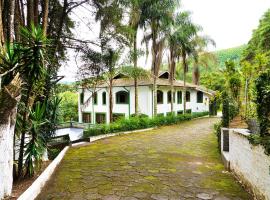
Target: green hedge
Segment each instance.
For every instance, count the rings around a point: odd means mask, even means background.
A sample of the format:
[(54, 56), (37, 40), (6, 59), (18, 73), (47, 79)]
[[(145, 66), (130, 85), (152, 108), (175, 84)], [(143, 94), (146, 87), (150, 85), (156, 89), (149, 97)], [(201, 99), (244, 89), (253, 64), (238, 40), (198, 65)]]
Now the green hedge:
[(160, 126), (176, 124), (183, 121), (187, 121), (196, 118), (208, 115), (210, 113), (206, 112), (200, 112), (202, 113), (183, 114), (179, 115), (159, 116), (153, 118), (143, 117), (132, 117), (128, 119), (120, 119), (114, 123), (108, 124), (94, 125), (96, 126), (84, 130), (84, 135), (85, 139), (87, 137), (101, 135), (111, 133), (121, 132), (126, 131), (130, 131), (134, 130), (143, 129)]

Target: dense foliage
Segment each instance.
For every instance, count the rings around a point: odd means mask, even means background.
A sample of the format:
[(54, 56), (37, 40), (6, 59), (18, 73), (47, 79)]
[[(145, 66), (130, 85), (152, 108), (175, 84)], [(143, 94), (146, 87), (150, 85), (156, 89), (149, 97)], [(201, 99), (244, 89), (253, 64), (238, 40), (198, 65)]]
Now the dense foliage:
[[(16, 173), (20, 179), (26, 176), (33, 176), (43, 153), (46, 148), (46, 144), (54, 134), (59, 115), (58, 111), (60, 100), (55, 93), (55, 86), (61, 78), (57, 74), (61, 63), (67, 59), (66, 55), (67, 47), (80, 48), (79, 42), (74, 42), (73, 35), (71, 29), (75, 26), (68, 14), (74, 9), (88, 2), (86, 1), (73, 1), (67, 0), (61, 1), (57, 0), (53, 1), (45, 0), (25, 0), (21, 1), (11, 0), (1, 0), (0, 8), (3, 12), (0, 13), (0, 44), (1, 48), (0, 59), (0, 111), (2, 116), (5, 115), (6, 121), (0, 121), (0, 126), (4, 125), (7, 130), (10, 125), (11, 129), (10, 135), (14, 136), (14, 141), (20, 141), (15, 145), (19, 146), (19, 160), (14, 162), (19, 167), (13, 170), (15, 175)], [(6, 88), (10, 88), (9, 95), (4, 95)], [(14, 102), (13, 107), (8, 106), (9, 102)], [(7, 121), (13, 122), (8, 125)], [(16, 96), (11, 96), (14, 92)], [(9, 152), (13, 152), (10, 148)], [(11, 147), (13, 145), (6, 145)]]
[[(267, 58), (263, 61), (266, 62), (263, 64), (269, 65), (270, 60), (269, 59), (269, 55), (270, 47), (269, 43), (270, 35), (270, 22), (269, 24), (270, 18), (270, 9), (268, 9), (268, 10), (263, 16), (260, 21), (260, 23), (258, 27), (253, 33), (251, 40), (249, 42), (247, 47), (244, 52), (243, 56), (244, 60), (248, 60), (250, 62), (254, 64), (259, 61), (257, 60), (262, 58), (259, 57), (265, 56)], [(263, 67), (265, 66), (260, 66)]]
[(221, 50), (214, 52), (215, 55), (217, 59), (217, 65), (220, 69), (224, 69), (226, 61), (231, 60), (237, 62), (235, 63), (239, 63), (242, 57), (242, 54), (244, 50), (246, 47), (246, 45), (242, 45), (242, 46), (232, 48)]
[(258, 120), (260, 124), (260, 135), (263, 136), (270, 136), (270, 90), (270, 69), (266, 71), (260, 74), (260, 75), (256, 81), (255, 83), (256, 85), (256, 91), (257, 91), (256, 95), (257, 109), (257, 113), (261, 113), (258, 116)]
[(256, 134), (250, 136), (250, 139), (251, 143), (256, 144), (260, 144), (264, 146), (265, 147), (265, 151), (269, 156), (270, 154), (270, 103), (270, 70), (264, 71), (266, 72), (261, 73), (259, 77), (257, 78), (255, 82), (256, 86), (256, 99), (257, 106), (258, 120), (260, 127), (260, 132)]
[(208, 115), (210, 113), (206, 112), (202, 112), (204, 113), (200, 113), (184, 114), (180, 115), (158, 116), (153, 118), (143, 117), (132, 117), (128, 119), (124, 119), (124, 118), (118, 120), (118, 121), (111, 123), (108, 125), (106, 124), (98, 125), (89, 128), (84, 131), (84, 137), (95, 136), (104, 134), (121, 132), (125, 131), (129, 131), (148, 128), (153, 127), (168, 125), (176, 124), (181, 122)]
[(70, 91), (66, 91), (57, 95), (61, 98), (60, 108), (60, 112), (59, 121), (62, 122), (74, 121), (78, 121), (78, 94)]

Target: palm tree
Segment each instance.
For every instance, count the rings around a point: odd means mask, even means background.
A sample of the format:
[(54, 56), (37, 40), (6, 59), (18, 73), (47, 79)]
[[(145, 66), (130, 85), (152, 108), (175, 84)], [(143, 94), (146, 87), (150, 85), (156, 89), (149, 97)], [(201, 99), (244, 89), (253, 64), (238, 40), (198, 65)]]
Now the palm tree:
[(178, 56), (180, 56), (182, 60), (183, 70), (183, 83), (184, 81), (183, 88), (183, 94), (184, 92), (183, 99), (183, 112), (186, 113), (186, 75), (189, 69), (187, 59), (188, 61), (188, 58), (196, 53), (196, 50), (193, 41), (197, 34), (200, 29), (200, 27), (192, 23), (191, 18), (190, 20), (190, 15), (187, 11), (183, 16), (178, 18), (177, 22), (179, 27), (179, 31), (177, 33), (177, 38), (178, 52)]
[[(192, 23), (191, 19), (190, 14), (189, 12), (181, 12), (176, 16), (174, 24), (174, 28), (169, 38), (170, 56), (170, 65), (171, 79), (170, 77), (171, 83), (171, 90), (173, 90), (173, 81), (175, 74), (175, 61), (176, 59), (181, 57), (182, 61), (183, 69), (183, 80), (184, 84), (183, 89), (183, 99), (184, 97), (183, 104), (184, 108), (183, 111), (185, 114), (186, 110), (186, 75), (188, 71), (188, 63), (187, 61), (188, 57), (194, 55), (196, 51), (195, 52), (195, 47), (193, 43), (194, 38), (196, 37), (197, 33), (200, 29), (200, 27)], [(171, 106), (172, 108), (171, 109), (173, 110), (173, 106)], [(173, 94), (172, 97), (173, 99)]]
[(215, 42), (210, 37), (206, 36), (198, 36), (198, 35), (194, 38), (193, 43), (194, 47), (195, 45), (195, 52), (193, 58), (194, 58), (193, 73), (193, 84), (198, 85), (199, 85), (200, 73), (200, 71), (199, 66), (203, 66), (207, 68), (209, 63), (212, 62), (216, 63), (216, 58), (214, 54), (210, 52), (206, 51), (206, 47), (210, 44), (214, 46), (215, 46)]
[(133, 56), (133, 62), (134, 68), (133, 73), (131, 69), (131, 71), (127, 71), (127, 73), (131, 72), (130, 76), (131, 75), (135, 75), (136, 76), (131, 76), (134, 78), (135, 96), (135, 115), (138, 115), (138, 87), (137, 78), (139, 78), (135, 74), (141, 70), (137, 70), (138, 53), (137, 44), (137, 36), (140, 23), (143, 23), (140, 21), (141, 17), (140, 0), (132, 0), (131, 3), (131, 9), (130, 13), (129, 26), (133, 29), (131, 42), (133, 47), (133, 53), (132, 58)]
[(35, 172), (35, 168), (39, 167), (42, 156), (45, 150), (45, 142), (43, 137), (41, 136), (43, 135), (42, 130), (42, 126), (47, 124), (46, 115), (46, 103), (42, 104), (39, 102), (37, 102), (34, 109), (30, 110), (29, 117), (29, 132), (31, 135), (30, 141), (27, 143), (25, 153), (26, 176), (31, 177), (33, 176)]
[(116, 65), (118, 60), (120, 56), (120, 52), (118, 51), (116, 51), (110, 48), (106, 48), (103, 52), (102, 58), (105, 65), (108, 70), (108, 72), (104, 74), (104, 78), (106, 81), (108, 85), (109, 89), (109, 122), (111, 123), (113, 120), (113, 90), (112, 92), (113, 85), (113, 81), (116, 74)]
[(179, 50), (180, 52), (179, 45), (179, 37), (181, 36), (181, 32), (184, 24), (189, 24), (190, 22), (189, 13), (187, 12), (181, 12), (177, 14), (174, 20), (174, 23), (170, 33), (168, 36), (168, 40), (169, 56), (168, 63), (170, 75), (171, 98), (171, 112), (173, 113), (174, 108), (173, 107), (174, 91), (173, 82), (175, 78), (176, 68), (176, 63), (177, 59), (179, 56)]
[(153, 88), (154, 116), (158, 115), (157, 114), (157, 79), (162, 61), (163, 54), (165, 43), (166, 38), (169, 33), (171, 26), (173, 22), (173, 18), (178, 2), (177, 0), (162, 0), (164, 1), (156, 0), (151, 0), (147, 1), (143, 1), (141, 5), (141, 26), (146, 30), (150, 27), (151, 33), (145, 36), (144, 40), (147, 45), (150, 40), (152, 41), (152, 65), (151, 69), (153, 78)]
[[(130, 77), (135, 81), (136, 79), (136, 82), (141, 79), (148, 78), (149, 76), (149, 75), (148, 71), (142, 68), (136, 67), (137, 68), (127, 66), (126, 67), (122, 67), (121, 72)], [(138, 92), (138, 84), (136, 85), (134, 85), (135, 95), (135, 115), (138, 116), (139, 114), (139, 109), (138, 101), (139, 97)], [(136, 91), (137, 89), (137, 93)]]

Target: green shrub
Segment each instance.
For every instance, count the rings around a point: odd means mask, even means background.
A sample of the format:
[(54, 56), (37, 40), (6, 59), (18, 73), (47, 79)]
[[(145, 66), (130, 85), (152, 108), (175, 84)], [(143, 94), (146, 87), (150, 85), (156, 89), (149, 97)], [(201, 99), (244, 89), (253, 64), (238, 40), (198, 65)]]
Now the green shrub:
[(262, 136), (259, 134), (251, 134), (248, 139), (249, 139), (249, 142), (254, 145), (260, 145), (258, 144), (262, 145), (265, 149), (265, 153), (268, 155), (270, 155), (270, 136)]
[(261, 144), (265, 149), (265, 153), (270, 156), (270, 105), (270, 70), (266, 70), (266, 71), (261, 73), (255, 82), (256, 86), (256, 97), (255, 102), (257, 105), (257, 116), (259, 123), (260, 127), (260, 131), (259, 134), (252, 134), (249, 138), (250, 143), (257, 145), (257, 144)]
[(258, 119), (260, 126), (260, 134), (262, 137), (265, 136), (270, 136), (270, 89), (270, 70), (266, 70), (266, 71), (260, 74), (256, 81), (256, 93), (257, 113)]
[(217, 123), (214, 125), (214, 133), (216, 134), (218, 141), (218, 147), (221, 152), (221, 134), (222, 122), (221, 121)]
[(208, 112), (204, 112), (200, 113), (195, 113), (189, 114), (177, 115), (159, 116), (152, 118), (138, 116), (136, 117), (132, 117), (128, 119), (124, 119), (124, 118), (117, 120), (117, 121), (110, 124), (95, 125), (94, 127), (87, 128), (84, 132), (84, 137), (95, 136), (104, 134), (121, 132), (125, 131), (129, 131), (148, 128), (153, 127), (168, 125), (176, 124), (185, 121), (191, 120), (191, 119), (200, 117), (205, 116), (209, 114)]
[(228, 94), (224, 91), (222, 94), (222, 126), (225, 127), (229, 127), (230, 118), (229, 113), (229, 101)]
[(134, 117), (145, 118), (149, 116), (145, 114), (140, 113), (142, 114), (138, 114), (138, 116), (135, 115), (137, 114), (132, 114), (131, 117)]

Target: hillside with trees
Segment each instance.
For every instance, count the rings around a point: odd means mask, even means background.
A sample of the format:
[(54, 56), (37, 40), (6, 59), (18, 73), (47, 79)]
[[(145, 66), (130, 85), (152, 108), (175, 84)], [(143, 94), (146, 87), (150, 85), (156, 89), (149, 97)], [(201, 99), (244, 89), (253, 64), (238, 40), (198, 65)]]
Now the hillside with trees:
[(229, 60), (233, 60), (234, 62), (239, 63), (241, 59), (243, 51), (245, 50), (246, 46), (247, 45), (242, 45), (240, 46), (231, 48), (222, 50), (216, 51), (214, 53), (217, 59), (217, 66), (222, 69), (224, 69), (225, 65), (225, 62)]

